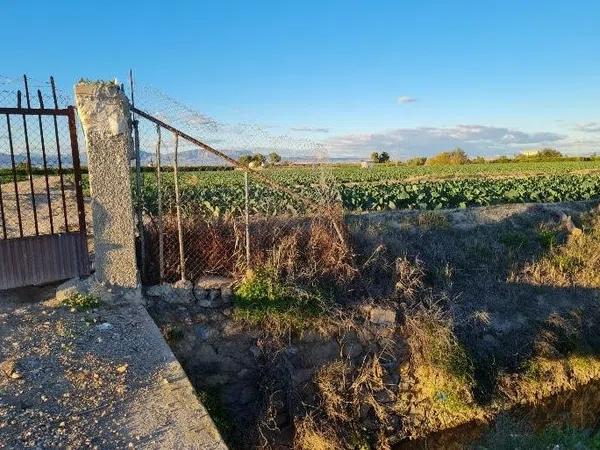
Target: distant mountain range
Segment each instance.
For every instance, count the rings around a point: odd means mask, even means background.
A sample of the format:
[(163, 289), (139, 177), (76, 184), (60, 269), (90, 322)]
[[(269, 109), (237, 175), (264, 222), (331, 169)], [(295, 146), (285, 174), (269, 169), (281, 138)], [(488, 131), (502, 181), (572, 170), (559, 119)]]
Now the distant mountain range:
[[(180, 166), (221, 165), (228, 165), (228, 162), (222, 160), (218, 157), (210, 154), (203, 150), (192, 149), (179, 152), (178, 157), (178, 162)], [(320, 161), (315, 156), (307, 155), (299, 155), (297, 156), (283, 156), (284, 161), (307, 164)], [(150, 166), (155, 165), (156, 155), (152, 152), (141, 151), (141, 166)], [(72, 158), (70, 148), (67, 148), (62, 151), (61, 160), (63, 167), (72, 167)], [(43, 167), (43, 160), (41, 152), (35, 150), (30, 156), (32, 165), (38, 167)], [(0, 168), (7, 168), (12, 166), (10, 154), (4, 153), (0, 153)], [(50, 167), (58, 167), (58, 159), (54, 150), (47, 157), (47, 165)], [(173, 153), (165, 153), (161, 155), (161, 165), (173, 165)], [(347, 162), (360, 161), (360, 158), (345, 157), (337, 158), (327, 158), (327, 162)], [(243, 151), (230, 151), (226, 154), (234, 159), (238, 159), (243, 155), (248, 153)], [(26, 153), (17, 153), (15, 156), (15, 164), (26, 162)], [(83, 152), (80, 153), (80, 161), (83, 166), (87, 165), (87, 155)]]

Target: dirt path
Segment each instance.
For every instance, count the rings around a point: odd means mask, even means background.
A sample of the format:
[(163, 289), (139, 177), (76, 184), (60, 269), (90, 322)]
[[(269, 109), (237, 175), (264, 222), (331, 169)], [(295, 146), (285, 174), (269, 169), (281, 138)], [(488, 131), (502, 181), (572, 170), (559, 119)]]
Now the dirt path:
[(0, 293), (0, 449), (45, 448), (153, 448), (226, 449), (204, 408), (197, 399), (183, 371), (145, 310), (120, 298), (84, 312), (72, 311), (53, 298), (54, 288), (46, 287)]

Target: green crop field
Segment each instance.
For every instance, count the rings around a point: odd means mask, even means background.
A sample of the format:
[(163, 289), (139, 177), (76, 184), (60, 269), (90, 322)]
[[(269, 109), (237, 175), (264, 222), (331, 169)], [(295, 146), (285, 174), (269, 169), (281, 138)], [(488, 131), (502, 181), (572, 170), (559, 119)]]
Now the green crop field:
[[(262, 174), (315, 201), (320, 201), (333, 193), (348, 211), (359, 211), (405, 209), (432, 209), (489, 205), (507, 203), (572, 201), (600, 198), (600, 160), (587, 161), (520, 162), (433, 166), (379, 165), (365, 169), (355, 165), (329, 165), (314, 167), (284, 167), (263, 169)], [(217, 216), (242, 213), (244, 206), (244, 179), (242, 171), (184, 171), (179, 174), (181, 202), (184, 213)], [(251, 176), (250, 201), (250, 213), (265, 214), (300, 213), (305, 210), (303, 205)], [(144, 175), (144, 205), (150, 212), (157, 212), (157, 198), (156, 175), (147, 171)], [(162, 173), (162, 199), (165, 210), (172, 210), (175, 205), (173, 173)]]

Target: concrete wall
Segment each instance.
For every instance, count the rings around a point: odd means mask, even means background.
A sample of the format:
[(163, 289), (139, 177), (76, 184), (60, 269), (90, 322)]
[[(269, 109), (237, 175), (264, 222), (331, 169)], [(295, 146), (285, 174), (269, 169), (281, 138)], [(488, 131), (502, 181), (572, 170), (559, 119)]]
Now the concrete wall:
[(84, 130), (88, 155), (88, 164), (91, 195), (95, 251), (95, 275), (98, 281), (127, 288), (138, 287), (139, 279), (136, 265), (135, 226), (130, 175), (130, 157), (133, 153), (131, 133), (129, 125), (130, 116), (128, 99), (115, 83), (108, 82), (80, 82), (75, 87), (76, 102), (80, 119)]

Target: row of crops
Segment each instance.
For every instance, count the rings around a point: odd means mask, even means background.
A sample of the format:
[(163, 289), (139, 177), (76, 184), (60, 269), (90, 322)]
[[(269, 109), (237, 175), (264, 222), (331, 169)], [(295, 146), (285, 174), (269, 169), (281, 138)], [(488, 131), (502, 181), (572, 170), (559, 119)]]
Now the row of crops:
[[(307, 166), (280, 167), (262, 170), (263, 174), (276, 181), (290, 186), (318, 183), (323, 174), (334, 177), (337, 182), (342, 184), (357, 183), (403, 181), (415, 179), (476, 178), (482, 177), (552, 175), (560, 175), (576, 173), (600, 173), (600, 159), (590, 161), (521, 162), (489, 164), (491, 163), (434, 166), (376, 165), (367, 169), (363, 169), (356, 165), (328, 165), (319, 167)], [(234, 184), (243, 185), (243, 173), (239, 171), (218, 171), (196, 172), (180, 172), (182, 183), (192, 185), (201, 184), (205, 186), (216, 185), (220, 186)], [(144, 174), (151, 179), (155, 177), (150, 173)], [(170, 173), (165, 173), (165, 178), (173, 175)]]
[[(327, 186), (327, 192), (323, 192), (323, 187), (313, 179), (292, 182), (288, 179), (286, 185), (295, 191), (317, 202), (327, 198), (333, 190), (347, 211), (375, 211), (401, 209), (435, 209), (490, 205), (506, 203), (577, 201), (600, 198), (600, 174), (595, 173), (495, 178), (476, 177), (472, 178), (456, 178), (436, 180), (378, 182), (342, 183)], [(238, 215), (244, 211), (244, 184), (233, 179), (228, 183), (204, 182), (196, 178), (197, 182), (180, 182), (181, 202), (184, 215), (200, 214), (209, 216)], [(251, 182), (249, 205), (250, 213), (269, 215), (287, 213), (300, 213), (304, 211), (304, 205), (292, 199), (286, 194), (258, 182)], [(149, 212), (156, 213), (158, 206), (158, 192), (154, 177), (147, 176), (144, 185), (144, 206)], [(173, 210), (175, 206), (175, 191), (172, 177), (163, 177), (161, 197), (165, 210)]]

